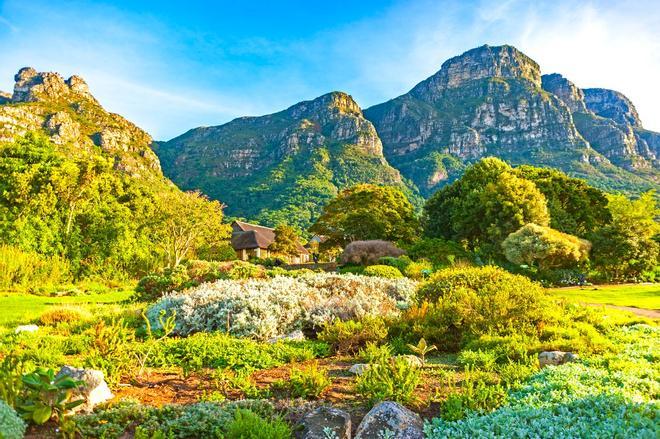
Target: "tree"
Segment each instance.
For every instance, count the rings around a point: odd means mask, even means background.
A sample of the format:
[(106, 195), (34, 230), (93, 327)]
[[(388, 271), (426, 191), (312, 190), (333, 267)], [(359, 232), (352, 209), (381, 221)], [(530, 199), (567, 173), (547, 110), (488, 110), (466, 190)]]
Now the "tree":
[(587, 261), (591, 245), (589, 241), (581, 239), (575, 236), (563, 233), (551, 228), (529, 223), (517, 231), (512, 233), (503, 241), (502, 246), (505, 256), (511, 263), (518, 264), (537, 265), (541, 270), (572, 267)]
[(381, 240), (411, 242), (419, 235), (419, 223), (412, 205), (406, 197), (399, 189), (389, 186), (379, 186), (368, 184), (361, 184), (344, 190), (334, 199), (324, 207), (322, 214), (316, 222), (310, 229), (311, 232), (329, 238), (323, 243), (322, 247), (345, 246), (352, 241), (361, 240)]
[(279, 254), (287, 256), (295, 256), (299, 254), (299, 240), (296, 231), (293, 227), (283, 224), (281, 224), (275, 227), (275, 240), (269, 245), (268, 250), (276, 254)]
[(174, 267), (187, 257), (203, 246), (211, 246), (229, 238), (230, 234), (230, 227), (222, 222), (223, 218), (222, 205), (217, 201), (211, 201), (198, 192), (177, 192), (172, 190), (161, 195), (158, 200), (158, 207), (160, 214), (154, 232), (154, 241), (158, 243), (165, 253), (168, 265)]
[(558, 170), (547, 168), (539, 168), (526, 165), (515, 168), (516, 175), (534, 182), (536, 186), (546, 197), (548, 210), (550, 215), (550, 227), (563, 232), (578, 236), (585, 237), (605, 226), (611, 222), (611, 215), (607, 207), (608, 201), (605, 193), (598, 189), (590, 186), (583, 180), (570, 177)]
[(511, 233), (528, 223), (534, 223), (545, 226), (550, 222), (545, 198), (532, 182), (516, 176), (512, 168), (503, 161), (493, 157), (483, 159), (469, 168), (460, 179), (438, 191), (430, 198), (425, 206), (425, 232), (427, 236), (465, 242), (473, 249), (480, 248), (488, 253), (499, 252), (501, 242)]
[(612, 216), (612, 222), (600, 230), (594, 235), (592, 257), (594, 264), (606, 278), (618, 280), (637, 279), (645, 271), (653, 270), (658, 264), (660, 247), (656, 239), (660, 231), (660, 226), (656, 220), (658, 213), (654, 191), (643, 194), (636, 200), (631, 200), (622, 195), (609, 195), (608, 208)]

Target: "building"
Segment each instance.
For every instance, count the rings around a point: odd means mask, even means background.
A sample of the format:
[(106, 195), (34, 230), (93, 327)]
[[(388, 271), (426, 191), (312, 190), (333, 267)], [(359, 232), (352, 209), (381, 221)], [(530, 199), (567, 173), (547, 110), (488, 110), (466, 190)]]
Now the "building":
[[(242, 260), (248, 260), (253, 257), (260, 258), (267, 258), (273, 256), (268, 249), (269, 245), (274, 241), (275, 237), (274, 229), (240, 221), (235, 221), (231, 224), (232, 230), (232, 234), (231, 243), (238, 256)], [(307, 249), (299, 243), (298, 248), (299, 253), (295, 256), (289, 257), (289, 263), (296, 264), (301, 264), (309, 262), (309, 253)]]

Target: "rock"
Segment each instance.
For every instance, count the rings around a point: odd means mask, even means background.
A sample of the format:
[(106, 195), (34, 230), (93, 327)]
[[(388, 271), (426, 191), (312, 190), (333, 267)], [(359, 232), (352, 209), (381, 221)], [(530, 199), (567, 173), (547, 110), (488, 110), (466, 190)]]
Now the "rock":
[(29, 325), (23, 325), (19, 326), (15, 329), (15, 333), (17, 334), (23, 332), (35, 332), (40, 328), (36, 325), (33, 324)]
[(10, 93), (7, 93), (3, 91), (0, 91), (0, 105), (11, 102), (12, 96)]
[(610, 119), (619, 124), (626, 125), (631, 125), (635, 127), (642, 127), (641, 121), (634, 105), (626, 96), (619, 92), (612, 90), (600, 88), (583, 89), (587, 108), (599, 116)]
[(542, 85), (543, 89), (559, 97), (569, 108), (573, 112), (587, 113), (588, 111), (586, 107), (584, 92), (573, 83), (560, 74), (554, 73), (555, 74), (543, 75), (542, 78)]
[(98, 370), (77, 368), (69, 366), (63, 366), (58, 373), (56, 377), (68, 376), (78, 381), (82, 381), (83, 383), (72, 396), (72, 401), (82, 397), (86, 402), (74, 408), (73, 411), (80, 411), (91, 412), (95, 406), (113, 398), (113, 395), (104, 379), (103, 372)]
[(417, 367), (419, 368), (423, 367), (423, 364), (420, 358), (414, 355), (400, 355), (392, 358), (401, 358), (405, 359), (408, 364), (413, 367)]
[(347, 412), (331, 407), (320, 407), (305, 416), (301, 422), (302, 432), (299, 437), (301, 439), (327, 439), (331, 438), (340, 439), (351, 439), (351, 417)]
[(423, 422), (419, 415), (404, 407), (394, 402), (386, 401), (375, 406), (364, 418), (358, 427), (356, 434), (355, 439), (381, 439), (385, 437), (393, 439), (423, 439)]
[(363, 374), (364, 372), (370, 368), (369, 364), (358, 363), (353, 365), (349, 368), (348, 372), (359, 376)]
[(304, 334), (301, 330), (297, 330), (285, 335), (279, 336), (268, 339), (268, 343), (275, 343), (279, 341), (303, 341), (306, 339)]
[(578, 355), (570, 352), (556, 351), (545, 351), (538, 354), (539, 364), (541, 368), (552, 365), (555, 366), (563, 364), (570, 362), (574, 362), (579, 359)]

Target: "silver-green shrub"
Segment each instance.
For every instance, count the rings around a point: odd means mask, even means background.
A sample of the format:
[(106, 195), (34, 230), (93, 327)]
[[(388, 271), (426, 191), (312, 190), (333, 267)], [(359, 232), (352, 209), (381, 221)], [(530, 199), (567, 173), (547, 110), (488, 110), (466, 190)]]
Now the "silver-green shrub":
[(204, 284), (186, 291), (165, 296), (148, 310), (147, 315), (157, 328), (159, 312), (164, 309), (169, 315), (176, 310), (176, 333), (180, 335), (221, 330), (233, 335), (251, 337), (257, 339), (266, 339), (287, 334), (305, 326), (319, 326), (337, 318), (341, 320), (358, 319), (368, 316), (386, 316), (398, 313), (401, 302), (410, 303), (417, 287), (415, 282), (405, 278), (395, 279), (349, 275), (319, 273), (295, 278), (278, 276), (271, 279), (224, 280)]
[(0, 400), (0, 439), (22, 439), (25, 433), (26, 426), (23, 420), (18, 415), (15, 410), (5, 403), (4, 401)]

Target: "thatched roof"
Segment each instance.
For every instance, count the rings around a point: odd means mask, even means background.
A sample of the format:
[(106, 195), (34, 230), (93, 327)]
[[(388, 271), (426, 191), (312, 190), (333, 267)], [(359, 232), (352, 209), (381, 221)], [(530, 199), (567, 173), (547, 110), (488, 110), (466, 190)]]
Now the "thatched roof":
[[(231, 241), (232, 246), (235, 250), (252, 249), (260, 248), (266, 250), (275, 239), (275, 234), (274, 229), (262, 226), (239, 221), (235, 221), (231, 224), (233, 231)], [(298, 248), (299, 254), (308, 254), (308, 251), (298, 242)]]

